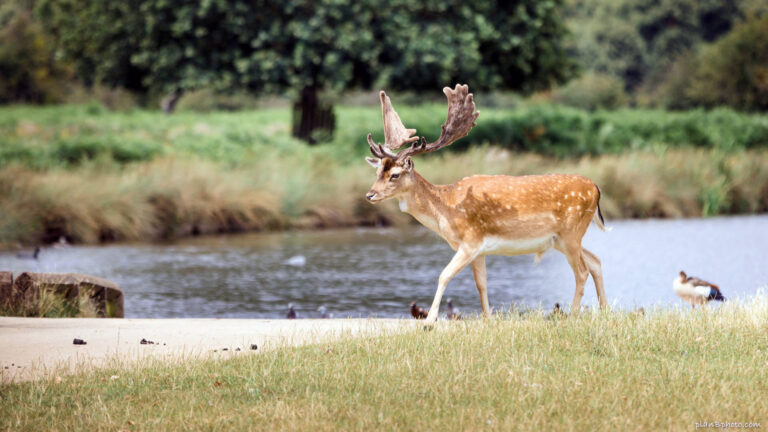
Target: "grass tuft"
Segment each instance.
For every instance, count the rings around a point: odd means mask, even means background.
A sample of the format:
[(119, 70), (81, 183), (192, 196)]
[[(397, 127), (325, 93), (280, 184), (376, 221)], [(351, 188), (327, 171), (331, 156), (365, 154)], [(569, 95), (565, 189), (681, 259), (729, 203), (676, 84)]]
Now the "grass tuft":
[(38, 294), (28, 301), (20, 302), (5, 302), (0, 304), (0, 316), (34, 317), (55, 318), (95, 318), (100, 316), (96, 305), (88, 295), (82, 294), (73, 300), (68, 300), (64, 296), (46, 289), (41, 289)]

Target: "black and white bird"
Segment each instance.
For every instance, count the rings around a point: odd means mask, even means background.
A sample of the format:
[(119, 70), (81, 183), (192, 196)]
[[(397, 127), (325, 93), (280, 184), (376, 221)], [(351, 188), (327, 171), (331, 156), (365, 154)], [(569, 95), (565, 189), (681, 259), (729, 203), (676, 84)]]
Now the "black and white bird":
[(285, 317), (287, 319), (296, 319), (297, 317), (296, 310), (295, 312), (293, 303), (290, 303), (288, 307), (288, 310)]
[(695, 277), (688, 277), (684, 271), (680, 271), (679, 276), (673, 281), (673, 288), (675, 292), (682, 300), (691, 304), (692, 308), (695, 308), (695, 305), (703, 305), (712, 300), (721, 301), (727, 300), (722, 295), (718, 286), (711, 283)]

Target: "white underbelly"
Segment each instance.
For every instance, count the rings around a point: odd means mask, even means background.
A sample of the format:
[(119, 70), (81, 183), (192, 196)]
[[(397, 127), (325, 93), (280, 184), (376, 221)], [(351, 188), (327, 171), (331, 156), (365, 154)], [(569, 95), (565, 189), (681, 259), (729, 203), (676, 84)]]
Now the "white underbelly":
[(490, 236), (484, 238), (480, 253), (483, 255), (489, 254), (494, 255), (518, 255), (543, 252), (553, 247), (555, 239), (553, 235), (540, 237), (521, 239), (508, 239), (500, 237)]
[(673, 287), (675, 292), (681, 299), (690, 303), (702, 304), (707, 302), (707, 299), (710, 293), (710, 287), (702, 286), (694, 286), (690, 283), (681, 283), (679, 279), (675, 279)]

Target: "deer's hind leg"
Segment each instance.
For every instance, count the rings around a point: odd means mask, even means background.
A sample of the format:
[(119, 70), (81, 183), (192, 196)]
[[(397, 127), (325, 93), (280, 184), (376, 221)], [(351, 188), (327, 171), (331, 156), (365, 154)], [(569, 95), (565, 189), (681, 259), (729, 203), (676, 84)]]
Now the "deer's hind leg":
[(582, 258), (587, 266), (595, 284), (596, 292), (601, 309), (605, 309), (608, 307), (608, 303), (604, 288), (604, 284), (601, 267), (601, 262), (599, 258), (591, 252), (582, 247)]
[(562, 252), (565, 256), (574, 273), (575, 281), (575, 289), (574, 296), (571, 308), (571, 313), (580, 313), (580, 303), (584, 293), (584, 286), (589, 275), (589, 269), (585, 260), (582, 255), (582, 250), (580, 242), (565, 240), (558, 238), (554, 246), (558, 251)]

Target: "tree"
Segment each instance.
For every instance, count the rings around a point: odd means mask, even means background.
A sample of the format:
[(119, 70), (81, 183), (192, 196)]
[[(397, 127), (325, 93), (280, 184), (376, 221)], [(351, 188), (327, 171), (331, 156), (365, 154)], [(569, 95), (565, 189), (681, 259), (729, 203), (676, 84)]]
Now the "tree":
[(41, 103), (57, 101), (63, 96), (58, 80), (67, 80), (67, 69), (53, 61), (53, 50), (41, 27), (33, 20), (30, 6), (23, 1), (8, 1), (0, 5), (0, 103), (16, 102), (21, 101), (26, 102)]
[[(459, 0), (418, 2), (395, 0), (386, 3), (373, 0), (130, 0), (126, 2), (103, 2), (99, 0), (42, 0), (41, 15), (55, 24), (66, 53), (80, 65), (80, 72), (94, 79), (125, 86), (129, 81), (124, 74), (114, 73), (112, 66), (122, 65), (145, 91), (167, 94), (204, 87), (218, 90), (247, 89), (256, 93), (294, 93), (296, 100), (294, 135), (311, 142), (316, 141), (318, 121), (332, 128), (332, 110), (317, 97), (322, 91), (372, 87), (374, 83), (400, 89), (431, 90), (460, 81), (469, 83), (474, 89), (501, 88), (529, 91), (564, 82), (574, 71), (561, 42), (567, 33), (558, 13), (561, 0), (480, 1), (467, 3)], [(109, 28), (86, 32), (82, 26), (106, 25), (105, 21), (114, 22)]]
[(587, 70), (617, 76), (624, 81), (627, 90), (635, 90), (649, 79), (653, 80), (666, 73), (679, 57), (688, 55), (702, 43), (711, 42), (729, 32), (734, 24), (741, 21), (748, 10), (754, 9), (749, 0), (569, 0), (566, 9), (567, 20), (575, 35), (575, 49), (582, 67)]
[(560, 16), (561, 1), (483, 1), (469, 2), (457, 0), (416, 2), (405, 0), (391, 0), (384, 15), (391, 18), (380, 20), (375, 38), (383, 43), (379, 60), (382, 76), (379, 80), (391, 87), (406, 90), (424, 90), (432, 92), (451, 83), (469, 83), (472, 89), (505, 89), (528, 92), (545, 89), (564, 82), (575, 74), (575, 65), (565, 51), (564, 39), (568, 33)]
[(149, 90), (144, 81), (148, 72), (131, 59), (138, 52), (140, 41), (143, 35), (143, 17), (136, 13), (142, 0), (101, 1), (97, 0), (37, 0), (36, 15), (56, 43), (60, 56), (74, 64), (76, 76), (86, 85), (99, 84), (115, 87), (120, 87), (136, 92), (143, 93)]
[(714, 43), (705, 47), (696, 57), (685, 92), (686, 96), (696, 103), (709, 107), (725, 105), (744, 110), (768, 110), (768, 16), (761, 18), (753, 18), (734, 28), (731, 33)]

